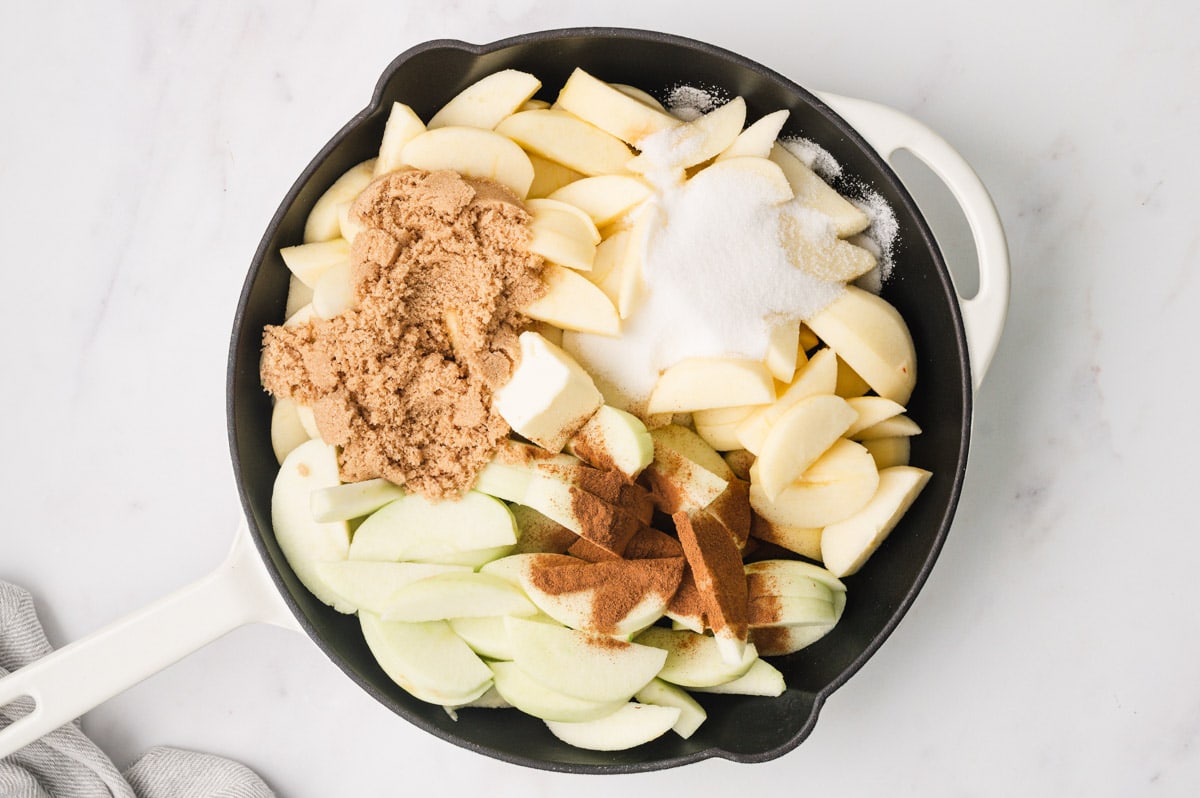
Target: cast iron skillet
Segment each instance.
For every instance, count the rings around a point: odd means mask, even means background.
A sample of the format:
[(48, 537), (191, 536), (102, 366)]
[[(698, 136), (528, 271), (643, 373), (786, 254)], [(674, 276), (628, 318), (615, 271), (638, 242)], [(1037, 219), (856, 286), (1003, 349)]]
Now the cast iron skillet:
[[(482, 46), (455, 41), (430, 41), (401, 54), (383, 73), (369, 107), (350, 121), (318, 154), (294, 184), (268, 227), (251, 266), (235, 322), (229, 374), (230, 435), (236, 471), (255, 540), (280, 590), (313, 640), (356, 682), (394, 712), (437, 736), (489, 756), (532, 767), (579, 772), (632, 772), (676, 766), (714, 756), (746, 762), (768, 761), (796, 747), (811, 731), (824, 700), (865, 662), (892, 632), (926, 579), (949, 530), (963, 478), (970, 433), (972, 380), (958, 299), (932, 234), (897, 177), (860, 135), (810, 92), (760, 65), (716, 47), (663, 34), (627, 30), (581, 29), (530, 34)], [(270, 494), (277, 467), (269, 440), (270, 401), (260, 387), (258, 370), (262, 327), (282, 320), (289, 275), (279, 256), (280, 247), (300, 242), (307, 213), (324, 190), (351, 166), (375, 155), (392, 101), (406, 102), (425, 120), (458, 91), (487, 74), (512, 67), (540, 77), (549, 100), (577, 65), (607, 81), (632, 84), (661, 98), (675, 85), (695, 85), (745, 97), (749, 120), (784, 107), (792, 112), (784, 132), (817, 141), (844, 167), (841, 189), (856, 195), (864, 185), (885, 198), (897, 215), (896, 274), (882, 293), (908, 320), (918, 353), (918, 385), (908, 408), (925, 430), (912, 444), (912, 463), (931, 470), (935, 476), (886, 545), (848, 585), (848, 608), (836, 631), (809, 648), (775, 661), (790, 687), (779, 699), (717, 695), (701, 698), (710, 718), (689, 741), (670, 735), (631, 751), (604, 753), (574, 749), (553, 739), (541, 721), (514, 711), (463, 710), (455, 723), (442, 708), (413, 699), (382, 672), (366, 646), (355, 618), (337, 613), (309, 594), (289, 568), (270, 530)]]
[[(303, 171), (272, 219), (251, 264), (234, 322), (229, 361), (227, 403), (231, 452), (246, 519), (226, 560), (209, 575), (0, 680), (0, 708), (25, 698), (34, 708), (0, 731), (1, 758), (242, 624), (259, 621), (300, 627), (357, 684), (403, 718), (436, 736), (488, 756), (529, 767), (586, 773), (622, 773), (673, 767), (715, 756), (749, 763), (779, 757), (806, 739), (826, 698), (860, 668), (895, 628), (928, 576), (947, 535), (962, 483), (970, 435), (972, 393), (998, 343), (1008, 298), (1008, 253), (994, 207), (974, 172), (945, 142), (910, 118), (871, 103), (826, 95), (825, 101), (756, 63), (710, 45), (657, 33), (606, 28), (541, 32), (480, 46), (454, 41), (427, 42), (400, 55), (383, 73), (369, 107), (350, 121)], [(671, 734), (628, 752), (600, 753), (574, 749), (555, 740), (540, 721), (515, 711), (462, 710), (454, 723), (443, 709), (415, 700), (388, 679), (365, 646), (357, 620), (322, 605), (297, 580), (274, 539), (270, 523), (270, 498), (277, 467), (270, 441), (270, 401), (258, 384), (262, 327), (282, 321), (289, 275), (277, 251), (302, 240), (302, 227), (315, 200), (348, 168), (376, 154), (390, 104), (404, 101), (425, 119), (462, 88), (494, 70), (517, 68), (537, 74), (552, 95), (577, 65), (606, 80), (633, 85), (660, 95), (682, 83), (745, 97), (752, 119), (784, 107), (792, 111), (784, 134), (802, 135), (827, 149), (844, 169), (836, 187), (853, 197), (869, 190), (884, 198), (896, 214), (895, 274), (882, 293), (907, 318), (918, 354), (918, 381), (908, 409), (925, 430), (912, 444), (912, 463), (933, 471), (933, 478), (898, 528), (862, 571), (848, 579), (848, 607), (836, 630), (813, 646), (775, 661), (790, 687), (779, 699), (707, 695), (708, 721), (687, 742)], [(979, 292), (969, 301), (957, 297), (941, 253), (911, 198), (879, 155), (907, 147), (936, 171), (959, 201), (972, 229), (979, 257)], [(730, 264), (731, 272), (751, 265)]]

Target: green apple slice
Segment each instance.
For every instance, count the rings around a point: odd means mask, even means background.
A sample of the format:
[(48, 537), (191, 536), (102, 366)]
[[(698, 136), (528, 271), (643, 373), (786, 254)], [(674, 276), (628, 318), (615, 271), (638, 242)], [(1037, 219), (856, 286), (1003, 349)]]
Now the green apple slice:
[(415, 581), (398, 589), (390, 598), (382, 616), (385, 621), (419, 622), (464, 617), (501, 616), (505, 615), (524, 616), (536, 614), (537, 608), (522, 592), (506, 580), (493, 575), (468, 571), (446, 573)]
[(317, 576), (348, 604), (358, 609), (378, 614), (382, 613), (392, 595), (398, 590), (412, 582), (450, 572), (470, 572), (469, 566), (421, 563), (345, 560), (334, 562), (320, 562), (315, 565)]
[(814, 581), (817, 586), (825, 590), (826, 598), (787, 595), (779, 596), (765, 596), (753, 598), (749, 601), (749, 625), (756, 628), (775, 626), (822, 626), (834, 623), (836, 619), (832, 596), (828, 590)]
[(661, 649), (507, 616), (506, 622), (514, 653), (514, 660), (528, 675), (554, 690), (589, 701), (604, 702), (628, 699), (656, 675), (667, 658), (667, 652)]
[(736, 679), (717, 685), (690, 688), (697, 692), (723, 694), (729, 694), (776, 697), (782, 694), (786, 689), (786, 683), (783, 674), (767, 661), (758, 658), (746, 673)]
[(717, 639), (687, 630), (676, 630), (653, 627), (641, 633), (636, 639), (636, 643), (665, 651), (667, 656), (663, 666), (657, 675), (662, 680), (684, 687), (712, 686), (733, 680), (744, 674), (758, 657), (756, 648), (751, 644), (746, 645), (741, 660), (735, 664), (725, 660)]
[(532, 678), (514, 662), (497, 661), (488, 664), (493, 673), (496, 689), (511, 705), (528, 714), (543, 720), (563, 722), (581, 722), (593, 720), (610, 715), (620, 709), (628, 702), (624, 699), (605, 702), (590, 701), (565, 694), (549, 688)]
[(350, 613), (356, 610), (324, 582), (316, 568), (317, 563), (345, 560), (350, 547), (350, 533), (346, 522), (319, 523), (313, 519), (309, 507), (309, 497), (312, 491), (339, 484), (336, 449), (319, 440), (310, 440), (293, 449), (284, 460), (274, 482), (271, 507), (272, 525), (276, 539), (287, 561), (305, 587), (323, 602), (342, 612)]
[(491, 670), (453, 631), (444, 620), (419, 623), (387, 622), (371, 612), (362, 612), (359, 617), (367, 645), (380, 666), (391, 679), (415, 697), (426, 702), (449, 706), (462, 706), (482, 696), (493, 685)]
[(603, 469), (617, 469), (631, 479), (635, 479), (652, 460), (654, 453), (653, 440), (644, 423), (634, 415), (606, 404), (601, 406), (566, 444), (568, 451), (590, 465)]
[(814, 581), (822, 583), (832, 592), (839, 591), (843, 593), (847, 590), (845, 584), (825, 568), (815, 564), (796, 560), (771, 559), (745, 564), (745, 571), (748, 577), (752, 595), (809, 595), (811, 588), (809, 582)]
[(384, 479), (380, 478), (358, 482), (343, 484), (314, 491), (310, 496), (310, 508), (314, 519), (320, 522), (337, 521), (345, 521), (369, 515), (387, 504), (404, 496), (405, 492), (403, 488)]
[(680, 711), (677, 707), (659, 706), (647, 704), (627, 703), (611, 715), (596, 720), (574, 723), (546, 721), (546, 725), (555, 737), (575, 747), (603, 751), (626, 750), (656, 739), (672, 729), (679, 719)]
[(350, 559), (394, 561), (445, 561), (464, 552), (515, 545), (517, 537), (516, 523), (504, 502), (475, 491), (469, 491), (456, 501), (434, 502), (414, 492), (388, 504), (367, 518), (357, 529), (349, 553)]
[(689, 739), (708, 716), (703, 707), (683, 689), (656, 678), (634, 695), (635, 702), (659, 706), (675, 707), (681, 711), (673, 729), (682, 739)]

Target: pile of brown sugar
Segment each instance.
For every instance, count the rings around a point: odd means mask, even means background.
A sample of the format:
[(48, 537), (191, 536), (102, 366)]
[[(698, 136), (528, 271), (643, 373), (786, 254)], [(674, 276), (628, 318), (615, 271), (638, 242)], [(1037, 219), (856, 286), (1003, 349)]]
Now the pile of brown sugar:
[(366, 188), (354, 203), (350, 214), (364, 226), (351, 243), (351, 261), (357, 307), (328, 320), (318, 319), (293, 327), (266, 327), (260, 377), (267, 392), (312, 406), (322, 439), (340, 447), (341, 478), (347, 482), (382, 477), (434, 498), (453, 497), (468, 488), (499, 442), (510, 432), (509, 426), (492, 408), (491, 393), (506, 383), (519, 356), (518, 334), (530, 321), (521, 311), (543, 292), (542, 259), (528, 250), (528, 214), (511, 191), (491, 181), (468, 179), (450, 171), (405, 170), (384, 175)]

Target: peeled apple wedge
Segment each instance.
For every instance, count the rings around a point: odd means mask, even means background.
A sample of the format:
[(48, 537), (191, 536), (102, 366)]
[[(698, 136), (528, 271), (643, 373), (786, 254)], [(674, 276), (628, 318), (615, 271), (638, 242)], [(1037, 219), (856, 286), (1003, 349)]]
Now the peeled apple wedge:
[(767, 353), (763, 360), (774, 377), (779, 383), (790, 384), (794, 378), (798, 364), (807, 362), (799, 345), (799, 322), (786, 320), (774, 324), (769, 333)]
[(684, 412), (730, 406), (767, 404), (775, 400), (774, 378), (762, 362), (733, 358), (691, 357), (683, 360), (668, 368), (660, 375), (647, 403), (647, 413)]
[(461, 126), (492, 130), (501, 120), (515, 112), (541, 88), (541, 81), (532, 74), (512, 69), (508, 69), (490, 74), (469, 86), (453, 98), (430, 119), (428, 129), (452, 126)]
[(805, 207), (792, 207), (780, 217), (779, 238), (789, 261), (796, 267), (827, 282), (849, 282), (872, 270), (876, 265), (876, 258), (871, 252), (837, 237), (834, 228), (820, 212)]
[(867, 505), (854, 515), (839, 522), (826, 526), (822, 535), (822, 559), (828, 571), (840, 577), (855, 574), (887, 537), (921, 492), (931, 476), (929, 471), (909, 466), (899, 466), (881, 470), (878, 489)]
[(853, 369), (877, 394), (903, 405), (907, 404), (916, 382), (916, 359), (914, 345), (906, 323), (895, 307), (880, 297), (853, 286), (848, 286), (839, 298), (806, 322), (811, 329)]
[(836, 386), (837, 372), (837, 358), (832, 350), (822, 349), (814, 353), (811, 359), (798, 369), (791, 383), (773, 403), (758, 409), (740, 422), (735, 433), (742, 447), (756, 454), (760, 452), (771, 426), (798, 402), (815, 395), (832, 395)]
[(872, 440), (862, 441), (862, 445), (867, 449), (874, 459), (879, 470), (898, 465), (908, 465), (910, 461), (910, 438), (906, 436), (880, 438)]
[(307, 244), (332, 240), (340, 236), (339, 205), (352, 201), (373, 179), (377, 162), (375, 158), (356, 165), (339, 177), (318, 199), (307, 217), (303, 237), (303, 243)]
[(639, 101), (648, 106), (663, 113), (667, 113), (666, 109), (657, 99), (647, 92), (637, 87), (626, 84), (614, 83), (610, 84), (615, 89), (628, 96)]
[(600, 407), (576, 433), (567, 442), (565, 449), (596, 468), (615, 468), (631, 479), (636, 479), (653, 458), (654, 452), (653, 440), (642, 421), (632, 414), (606, 404)]
[(589, 176), (627, 173), (626, 164), (632, 155), (626, 144), (614, 136), (564, 110), (545, 109), (519, 112), (508, 117), (496, 126), (495, 131), (517, 143), (525, 150)]
[(771, 543), (810, 559), (820, 560), (820, 542), (822, 529), (818, 527), (802, 527), (770, 521), (757, 514), (752, 521), (751, 536), (759, 540)]
[(374, 166), (373, 175), (377, 177), (397, 169), (403, 166), (402, 153), (406, 144), (417, 136), (426, 131), (426, 126), (415, 112), (408, 106), (402, 103), (393, 102), (382, 138), (378, 156)]
[(758, 409), (754, 406), (737, 406), (739, 407), (717, 408), (693, 412), (693, 422), (697, 433), (702, 439), (716, 450), (723, 452), (742, 449), (742, 444), (737, 436), (738, 425)]
[(630, 161), (628, 169), (640, 173), (664, 166), (686, 168), (700, 164), (714, 157), (731, 145), (742, 131), (746, 116), (745, 100), (739, 96), (694, 120), (659, 134), (672, 137), (668, 163), (663, 164), (643, 153)]
[(703, 440), (701, 436), (687, 427), (675, 424), (670, 424), (648, 431), (655, 451), (659, 453), (664, 449), (672, 450), (725, 480), (734, 479), (733, 471), (716, 450)]
[(406, 144), (401, 154), (401, 160), (406, 166), (432, 171), (449, 169), (468, 177), (491, 179), (509, 188), (522, 200), (527, 196), (534, 177), (533, 166), (525, 152), (507, 137), (490, 131), (471, 127), (456, 126), (437, 128), (418, 135)]
[(529, 226), (531, 238), (529, 244), (530, 250), (549, 261), (578, 270), (591, 271), (596, 253), (596, 246), (601, 240), (599, 232), (589, 216), (581, 210), (570, 204), (547, 198), (527, 200), (526, 207), (532, 216)]
[(839, 237), (844, 238), (861, 232), (869, 226), (870, 221), (866, 214), (827, 184), (801, 160), (777, 141), (772, 147), (768, 157), (780, 167), (788, 180), (798, 201), (805, 206), (821, 212), (832, 219)]
[(689, 688), (700, 693), (746, 695), (773, 697), (781, 695), (786, 689), (786, 683), (782, 673), (768, 662), (762, 659), (757, 659), (746, 673), (736, 679), (716, 685)]
[(310, 288), (315, 288), (320, 277), (332, 267), (349, 259), (350, 243), (341, 237), (335, 239), (280, 248), (280, 254), (286, 266), (302, 283)]
[(283, 461), (274, 483), (271, 505), (272, 525), (276, 539), (288, 563), (306, 588), (322, 601), (340, 612), (351, 613), (356, 610), (324, 581), (317, 569), (317, 563), (346, 560), (350, 546), (350, 530), (345, 522), (320, 523), (313, 519), (309, 507), (309, 496), (312, 491), (339, 484), (336, 449), (319, 440), (311, 440), (294, 448)]
[(680, 125), (679, 120), (651, 106), (592, 76), (580, 68), (576, 68), (566, 82), (557, 97), (556, 106), (604, 130), (624, 142), (636, 147), (644, 137)]
[(906, 408), (892, 400), (877, 396), (860, 396), (847, 399), (847, 404), (855, 410), (857, 417), (844, 434), (848, 437), (852, 437), (856, 434), (885, 420), (902, 414)]
[(565, 166), (531, 153), (527, 153), (534, 170), (534, 179), (529, 189), (528, 198), (534, 198), (547, 197), (562, 187), (582, 178), (582, 174)]
[(799, 402), (782, 415), (770, 428), (763, 442), (756, 464), (758, 483), (768, 498), (774, 500), (785, 487), (802, 474), (841, 437), (858, 416), (853, 409), (843, 398), (830, 395), (821, 395), (807, 398)]
[(297, 278), (295, 274), (290, 274), (289, 279), (289, 286), (284, 315), (285, 319), (290, 317), (306, 305), (311, 303), (313, 296), (313, 289), (306, 285)]
[(322, 319), (331, 319), (354, 307), (356, 302), (351, 263), (347, 259), (336, 264), (324, 272), (315, 284), (312, 302), (313, 312)]
[(616, 308), (604, 291), (577, 272), (554, 263), (547, 263), (542, 275), (546, 288), (545, 293), (522, 310), (532, 318), (547, 322), (564, 329), (614, 336), (620, 332), (620, 319)]
[(767, 159), (778, 136), (790, 113), (787, 109), (782, 109), (762, 117), (744, 129), (729, 147), (722, 151), (717, 157), (718, 162), (731, 158), (749, 156)]
[(272, 409), (271, 428), (272, 447), (278, 461), (281, 465), (288, 454), (311, 437), (306, 430), (300, 419), (295, 402), (289, 399), (281, 397), (277, 399)]
[(380, 666), (391, 679), (415, 697), (426, 702), (443, 705), (462, 705), (475, 700), (492, 686), (492, 672), (482, 660), (456, 635), (445, 621), (418, 623), (387, 622), (370, 612), (360, 612), (360, 622), (366, 643)]
[(581, 179), (566, 185), (552, 193), (548, 198), (570, 204), (584, 211), (597, 227), (603, 227), (617, 221), (651, 196), (653, 189), (641, 179), (626, 175), (601, 175)]
[(625, 750), (650, 742), (671, 730), (678, 720), (682, 710), (676, 707), (629, 702), (612, 714), (595, 720), (575, 723), (546, 721), (547, 727), (555, 737), (577, 748), (602, 751)]
[(800, 477), (786, 486), (772, 500), (764, 491), (757, 476), (758, 462), (751, 468), (750, 502), (754, 511), (771, 523), (800, 528), (818, 528), (845, 519), (862, 509), (874, 494), (879, 482), (879, 474), (869, 453), (863, 446), (845, 439), (840, 439)]
[(921, 434), (921, 428), (906, 415), (898, 414), (880, 421), (855, 433), (850, 437), (861, 442), (882, 438), (903, 437), (910, 437)]

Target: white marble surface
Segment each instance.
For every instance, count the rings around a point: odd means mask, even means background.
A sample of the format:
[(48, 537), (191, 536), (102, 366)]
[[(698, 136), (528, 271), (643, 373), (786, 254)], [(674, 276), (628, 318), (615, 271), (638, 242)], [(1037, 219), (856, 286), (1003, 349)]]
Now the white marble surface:
[(928, 585), (896, 634), (855, 678), (831, 698), (812, 737), (790, 755), (756, 767), (713, 761), (673, 772), (607, 779), (542, 774), (465, 753), (403, 724), (357, 689), (302, 635), (267, 626), (245, 626), (92, 711), (83, 726), (121, 766), (159, 742), (224, 754), (249, 764), (286, 796), (465, 794), (521, 795), (648, 795), (795, 790), (817, 795), (1193, 795), (1200, 782), (1200, 592), (1194, 452), (1200, 443), (1194, 407), (1200, 237), (1196, 211), (1200, 15), (1192, 3), (993, 3), (987, 10), (957, 2), (764, 3), (637, 3), (519, 2), (419, 4), (241, 3), (4, 4), (0, 56), (0, 219), (4, 438), (0, 576), (32, 589), (54, 643), (70, 641), (208, 572), (224, 555), (239, 515), (225, 439), (224, 371), (232, 314), (248, 262), (279, 199), (308, 159), (368, 99), (379, 71), (400, 51), (430, 37), (482, 42), (529, 30), (599, 24), (668, 30), (737, 50), (811, 87), (871, 99), (907, 111), (939, 131), (975, 165), (1000, 207), (1013, 255), (1013, 294), (1007, 331), (979, 400), (969, 475), (954, 530)]

